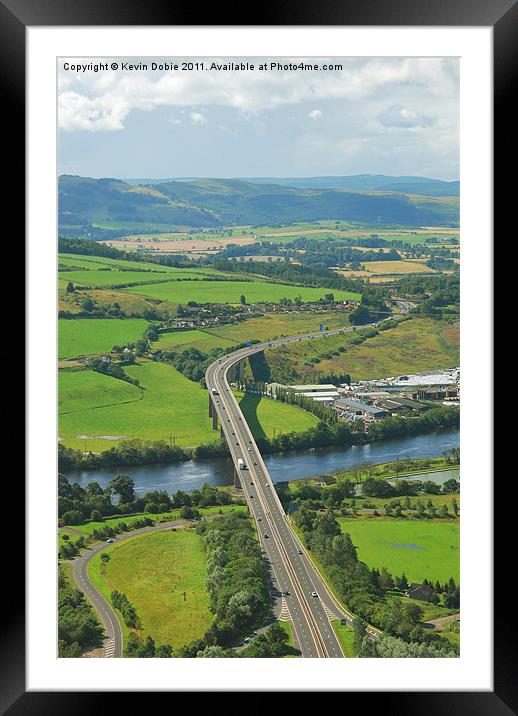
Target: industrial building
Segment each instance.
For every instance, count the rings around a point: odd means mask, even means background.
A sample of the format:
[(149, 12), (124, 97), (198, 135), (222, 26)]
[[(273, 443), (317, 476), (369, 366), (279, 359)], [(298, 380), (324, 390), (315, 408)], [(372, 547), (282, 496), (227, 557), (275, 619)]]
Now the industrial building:
[(341, 412), (363, 417), (369, 417), (375, 419), (383, 418), (389, 414), (387, 410), (354, 400), (341, 398), (334, 402), (333, 407)]
[(271, 383), (266, 387), (269, 394), (274, 395), (280, 390), (284, 390), (292, 392), (303, 397), (310, 398), (318, 402), (327, 403), (332, 403), (340, 397), (340, 393), (335, 385), (331, 384), (319, 384), (297, 385), (292, 386), (276, 383)]

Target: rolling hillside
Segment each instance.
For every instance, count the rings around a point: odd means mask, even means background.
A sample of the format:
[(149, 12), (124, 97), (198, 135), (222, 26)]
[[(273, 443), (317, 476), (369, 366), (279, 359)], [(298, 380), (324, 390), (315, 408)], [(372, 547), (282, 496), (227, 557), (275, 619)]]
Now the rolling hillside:
[(401, 178), (404, 187), (413, 190), (411, 194), (396, 190), (392, 184), (388, 185), (389, 193), (369, 187), (360, 192), (347, 188), (310, 188), (285, 186), (233, 179), (204, 179), (189, 181), (168, 181), (150, 185), (134, 185), (115, 179), (96, 179), (64, 175), (59, 178), (59, 222), (60, 236), (79, 236), (98, 231), (110, 232), (120, 235), (128, 231), (163, 231), (177, 227), (214, 227), (241, 225), (283, 224), (298, 221), (314, 221), (322, 219), (340, 220), (382, 225), (426, 226), (457, 226), (459, 216), (458, 198), (454, 196), (423, 196), (413, 178)]
[(460, 196), (460, 181), (446, 181), (422, 177), (404, 176), (394, 176), (366, 174), (351, 176), (333, 176), (290, 178), (251, 178), (246, 181), (261, 184), (274, 184), (293, 187), (319, 189), (346, 189), (356, 191), (395, 192), (433, 197), (446, 196)]

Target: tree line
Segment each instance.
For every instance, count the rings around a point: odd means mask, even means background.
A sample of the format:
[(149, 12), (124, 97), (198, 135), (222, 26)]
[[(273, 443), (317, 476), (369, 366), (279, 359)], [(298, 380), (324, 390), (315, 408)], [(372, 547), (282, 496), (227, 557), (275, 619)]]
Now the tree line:
[[(367, 565), (358, 559), (357, 551), (349, 533), (342, 533), (339, 523), (330, 513), (316, 514), (303, 508), (295, 513), (294, 520), (302, 533), (305, 544), (325, 570), (340, 599), (359, 617), (364, 621), (375, 625), (390, 635), (409, 643), (428, 644), (435, 642), (444, 649), (455, 654), (455, 647), (442, 641), (439, 636), (422, 627), (423, 611), (421, 607), (413, 603), (406, 603), (390, 594), (394, 587), (394, 579), (387, 569), (369, 569)], [(364, 639), (359, 640), (359, 651), (367, 638), (364, 632)], [(406, 578), (399, 576), (400, 585), (404, 585)], [(364, 644), (366, 649), (370, 649), (371, 645)]]
[(179, 490), (170, 495), (165, 490), (152, 490), (141, 496), (135, 495), (135, 487), (133, 479), (125, 475), (120, 475), (112, 479), (104, 489), (95, 481), (90, 482), (84, 487), (76, 483), (71, 483), (64, 475), (58, 474), (58, 517), (60, 525), (78, 525), (90, 521), (99, 521), (107, 517), (145, 513), (150, 514), (158, 514), (185, 507), (194, 508), (201, 508), (231, 504), (233, 500), (229, 493), (207, 484), (191, 492)]
[(60, 565), (58, 572), (58, 655), (62, 658), (76, 658), (81, 656), (84, 651), (101, 646), (104, 635), (104, 631), (94, 610), (81, 591), (71, 586), (67, 577), (64, 566)]

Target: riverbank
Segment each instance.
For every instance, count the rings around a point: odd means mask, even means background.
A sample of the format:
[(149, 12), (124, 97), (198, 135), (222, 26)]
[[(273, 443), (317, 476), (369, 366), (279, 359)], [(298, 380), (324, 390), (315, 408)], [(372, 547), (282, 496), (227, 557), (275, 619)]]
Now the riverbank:
[[(307, 481), (329, 484), (335, 483), (339, 480), (348, 480), (358, 484), (369, 478), (382, 478), (390, 481), (395, 480), (419, 480), (423, 481), (430, 480), (440, 484), (446, 480), (459, 475), (461, 465), (448, 463), (448, 458), (442, 457), (406, 459), (394, 462), (387, 462), (376, 464), (368, 464), (349, 470), (341, 470), (312, 477)], [(298, 482), (297, 479), (289, 482)]]
[[(265, 464), (274, 482), (304, 479), (365, 466), (392, 462), (409, 458), (438, 458), (443, 451), (459, 447), (460, 433), (457, 427), (404, 438), (399, 438), (352, 446), (319, 448), (264, 455)], [(165, 490), (170, 494), (179, 490), (189, 492), (202, 487), (205, 483), (215, 486), (227, 486), (233, 484), (234, 466), (229, 457), (215, 457), (210, 459), (190, 460), (164, 465), (135, 465), (127, 467), (122, 471), (134, 480), (136, 493), (142, 495), (151, 490)], [(114, 477), (122, 473), (118, 467), (100, 467), (94, 470), (62, 470), (70, 482), (82, 485), (95, 481), (104, 489)]]
[[(444, 430), (450, 428), (459, 428), (460, 412), (455, 408), (434, 407), (418, 417), (408, 418), (399, 417), (386, 419), (372, 424), (367, 434), (351, 431), (348, 425), (342, 421), (330, 424), (321, 420), (316, 426), (301, 432), (282, 433), (271, 438), (264, 436), (256, 436), (257, 445), (263, 456), (282, 452), (334, 447), (349, 447), (417, 435), (435, 430)], [(216, 442), (197, 446), (196, 448), (183, 448), (160, 441), (153, 442), (140, 440), (125, 441), (102, 453), (83, 452), (58, 444), (58, 471), (63, 472), (70, 470), (93, 470), (104, 467), (117, 467), (161, 465), (207, 458), (225, 457), (229, 455), (228, 447), (224, 438)]]

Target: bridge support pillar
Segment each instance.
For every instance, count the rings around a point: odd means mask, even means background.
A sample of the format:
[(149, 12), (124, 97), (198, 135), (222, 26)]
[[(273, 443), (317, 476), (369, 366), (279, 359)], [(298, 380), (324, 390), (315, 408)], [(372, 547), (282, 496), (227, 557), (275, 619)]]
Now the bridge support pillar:
[(236, 469), (234, 469), (234, 487), (237, 488), (241, 489), (242, 487), (240, 479), (240, 475), (238, 470)]
[(213, 430), (217, 430), (218, 428), (218, 415), (216, 411), (216, 410), (213, 409), (212, 412), (212, 426)]
[(208, 415), (209, 417), (213, 417), (214, 408), (212, 398), (209, 392), (208, 399)]
[(220, 437), (223, 438), (225, 437), (224, 430), (223, 431), (223, 427), (224, 426), (220, 425)]

